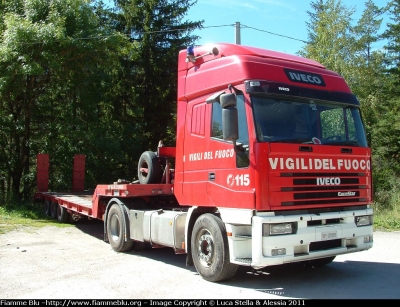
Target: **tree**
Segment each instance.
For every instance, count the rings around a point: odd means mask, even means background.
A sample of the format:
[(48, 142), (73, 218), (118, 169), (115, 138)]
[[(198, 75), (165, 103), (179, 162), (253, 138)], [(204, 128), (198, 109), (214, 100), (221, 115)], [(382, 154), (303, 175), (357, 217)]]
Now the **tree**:
[(194, 43), (198, 37), (189, 33), (195, 29), (201, 27), (202, 21), (192, 22), (183, 19), (190, 7), (194, 5), (197, 1), (185, 0), (115, 0), (119, 15), (118, 25), (123, 34), (127, 34), (135, 45), (135, 53), (133, 61), (123, 63), (125, 69), (119, 85), (126, 90), (119, 92), (125, 96), (117, 95), (114, 104), (116, 108), (129, 109), (133, 111), (126, 118), (142, 124), (137, 126), (136, 140), (140, 151), (155, 150), (159, 140), (163, 139), (169, 142), (173, 141), (175, 134), (175, 123), (174, 116), (176, 112), (177, 82), (177, 67), (179, 51)]
[(91, 7), (90, 1), (82, 0), (3, 0), (4, 10), (0, 14), (0, 20), (4, 20), (0, 46), (0, 69), (3, 73), (0, 77), (0, 154), (1, 160), (0, 169), (4, 178), (5, 193), (16, 198), (28, 198), (34, 182), (34, 164), (36, 153), (48, 152), (54, 155), (54, 165), (59, 175), (55, 181), (64, 184), (62, 167), (67, 153), (79, 151), (89, 144), (94, 130), (92, 124), (98, 122), (101, 115), (101, 100), (99, 96), (104, 75), (109, 74), (119, 65), (118, 60), (126, 40), (115, 31), (111, 37), (109, 29), (98, 27), (98, 20)]
[[(387, 51), (387, 55), (385, 59), (387, 67), (386, 74), (388, 82), (382, 84), (383, 98), (378, 106), (377, 120), (374, 129), (372, 139), (374, 146), (375, 161), (380, 162), (376, 166), (375, 171), (376, 183), (381, 187), (382, 191), (390, 195), (398, 195), (398, 188), (400, 184), (399, 175), (400, 177), (400, 124), (400, 99), (398, 98), (400, 94), (400, 0), (394, 0), (389, 3), (390, 7), (390, 18), (392, 22), (387, 24), (387, 28), (382, 37), (388, 41), (385, 47)], [(390, 201), (385, 202), (390, 206)]]
[(400, 63), (400, 0), (394, 0), (390, 3), (391, 5), (390, 10), (391, 18), (392, 22), (387, 24), (387, 30), (383, 33), (382, 37), (388, 40), (386, 48), (390, 56), (387, 63), (390, 68), (390, 72), (395, 75), (400, 75), (399, 69)]
[(354, 9), (350, 9), (343, 5), (340, 0), (320, 0), (310, 3), (315, 12), (307, 12), (310, 17), (310, 22), (307, 23), (309, 42), (299, 53), (300, 56), (313, 59), (323, 64), (328, 68), (337, 72), (345, 78), (349, 70), (348, 65), (352, 62), (351, 58), (353, 53), (352, 47), (351, 24), (351, 17), (354, 13)]
[(198, 38), (189, 34), (192, 30), (201, 26), (201, 22), (184, 21), (185, 12), (196, 2), (187, 0), (171, 1), (116, 1), (116, 10), (107, 9), (102, 1), (78, 0), (1, 0), (0, 6), (0, 107), (0, 192), (8, 197), (29, 198), (35, 184), (35, 160), (37, 152), (49, 153), (51, 158), (51, 177), (50, 188), (56, 190), (66, 189), (70, 187), (72, 156), (76, 153), (86, 153), (86, 186), (92, 187), (99, 182), (109, 182), (118, 178), (132, 178), (136, 170), (136, 162), (142, 151), (155, 147), (160, 137), (172, 141), (175, 132), (174, 125), (178, 51), (193, 43)]
[(354, 36), (353, 58), (353, 62), (351, 66), (352, 73), (352, 77), (349, 81), (351, 89), (357, 96), (363, 106), (362, 111), (367, 130), (367, 135), (370, 145), (372, 141), (373, 128), (378, 119), (378, 108), (381, 101), (384, 101), (384, 88), (389, 82), (387, 74), (385, 72), (386, 68), (385, 63), (385, 54), (383, 50), (375, 48), (376, 43), (381, 42), (382, 38), (379, 32), (381, 28), (382, 20), (382, 16), (389, 10), (389, 5), (382, 8), (376, 7), (372, 0), (368, 0), (365, 4), (365, 8), (361, 17), (357, 24), (351, 29)]

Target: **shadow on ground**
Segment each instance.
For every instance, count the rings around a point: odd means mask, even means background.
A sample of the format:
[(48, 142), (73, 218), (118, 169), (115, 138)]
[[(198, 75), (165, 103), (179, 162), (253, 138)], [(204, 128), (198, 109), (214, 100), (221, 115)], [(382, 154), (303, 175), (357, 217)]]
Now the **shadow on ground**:
[[(342, 256), (338, 256), (331, 264), (318, 268), (313, 268), (299, 264), (284, 265), (265, 268), (261, 270), (255, 270), (249, 267), (239, 267), (237, 274), (231, 280), (220, 283), (228, 286), (254, 290), (279, 296), (283, 298), (332, 299), (400, 299), (400, 264), (358, 261), (339, 261)], [(186, 269), (194, 274), (198, 274), (193, 266), (187, 267), (185, 263), (186, 255), (176, 255), (171, 248), (151, 249), (132, 251), (127, 254), (137, 255), (178, 267)], [(74, 225), (83, 232), (99, 240), (103, 240), (103, 221), (82, 219)]]

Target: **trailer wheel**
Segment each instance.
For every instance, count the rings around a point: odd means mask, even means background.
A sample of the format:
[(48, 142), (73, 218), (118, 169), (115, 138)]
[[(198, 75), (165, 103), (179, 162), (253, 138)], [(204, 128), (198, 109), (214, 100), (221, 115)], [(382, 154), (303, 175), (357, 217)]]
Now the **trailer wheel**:
[(57, 205), (57, 220), (62, 223), (64, 223), (68, 222), (69, 218), (69, 214), (66, 208), (63, 207), (59, 205)]
[(45, 212), (45, 213), (47, 216), (51, 216), (51, 203), (50, 201), (46, 199), (44, 202)]
[(57, 219), (57, 208), (58, 204), (55, 202), (51, 202), (51, 217), (55, 219)]
[(238, 265), (230, 263), (229, 250), (225, 226), (221, 219), (211, 214), (203, 214), (196, 221), (192, 233), (191, 250), (194, 264), (199, 274), (205, 279), (212, 282), (222, 281), (230, 278), (234, 276), (238, 268)]
[(76, 213), (70, 213), (72, 214), (68, 214), (68, 222), (72, 224), (79, 222), (83, 217), (80, 215)]
[(324, 266), (330, 263), (334, 260), (336, 256), (331, 256), (333, 257), (328, 257), (317, 259), (305, 261), (305, 265), (310, 267), (314, 267), (315, 268)]
[(138, 163), (138, 177), (141, 184), (159, 183), (161, 176), (161, 167), (159, 159), (155, 153), (151, 151), (145, 151), (141, 156)]
[(124, 252), (129, 250), (133, 248), (134, 242), (133, 240), (129, 239), (125, 242), (125, 235), (126, 237), (125, 229), (123, 223), (124, 220), (123, 215), (124, 214), (118, 204), (114, 204), (110, 209), (107, 219), (107, 233), (109, 242), (114, 251), (119, 252)]

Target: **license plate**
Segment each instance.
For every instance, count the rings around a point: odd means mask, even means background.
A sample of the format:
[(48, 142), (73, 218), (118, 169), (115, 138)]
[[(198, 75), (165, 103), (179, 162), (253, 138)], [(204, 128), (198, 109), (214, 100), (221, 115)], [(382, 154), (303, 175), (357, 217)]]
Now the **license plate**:
[(337, 231), (331, 231), (329, 232), (321, 232), (321, 238), (322, 242), (324, 240), (329, 240), (336, 239), (337, 237)]

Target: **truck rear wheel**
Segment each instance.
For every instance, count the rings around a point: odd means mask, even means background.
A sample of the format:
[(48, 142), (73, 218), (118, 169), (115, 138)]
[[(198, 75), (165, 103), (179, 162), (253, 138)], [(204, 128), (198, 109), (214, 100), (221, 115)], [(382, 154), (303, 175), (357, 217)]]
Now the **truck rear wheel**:
[(63, 207), (58, 204), (57, 207), (57, 220), (62, 223), (64, 223), (68, 222), (69, 218), (69, 214), (66, 208)]
[(124, 220), (123, 215), (124, 213), (121, 208), (118, 204), (111, 205), (111, 207), (107, 217), (107, 234), (109, 242), (114, 251), (119, 252), (124, 252), (129, 250), (133, 248), (134, 242), (133, 240), (129, 239), (125, 242), (125, 236), (127, 235), (125, 232), (125, 228), (123, 224)]
[(234, 276), (238, 268), (238, 265), (230, 263), (229, 249), (225, 226), (221, 219), (211, 214), (203, 214), (196, 221), (192, 233), (191, 250), (194, 264), (199, 274), (205, 279), (212, 282), (222, 281), (230, 278)]
[(141, 156), (139, 160), (138, 167), (138, 178), (140, 183), (143, 184), (159, 183), (161, 180), (161, 167), (159, 159), (155, 153), (151, 151), (145, 151)]

